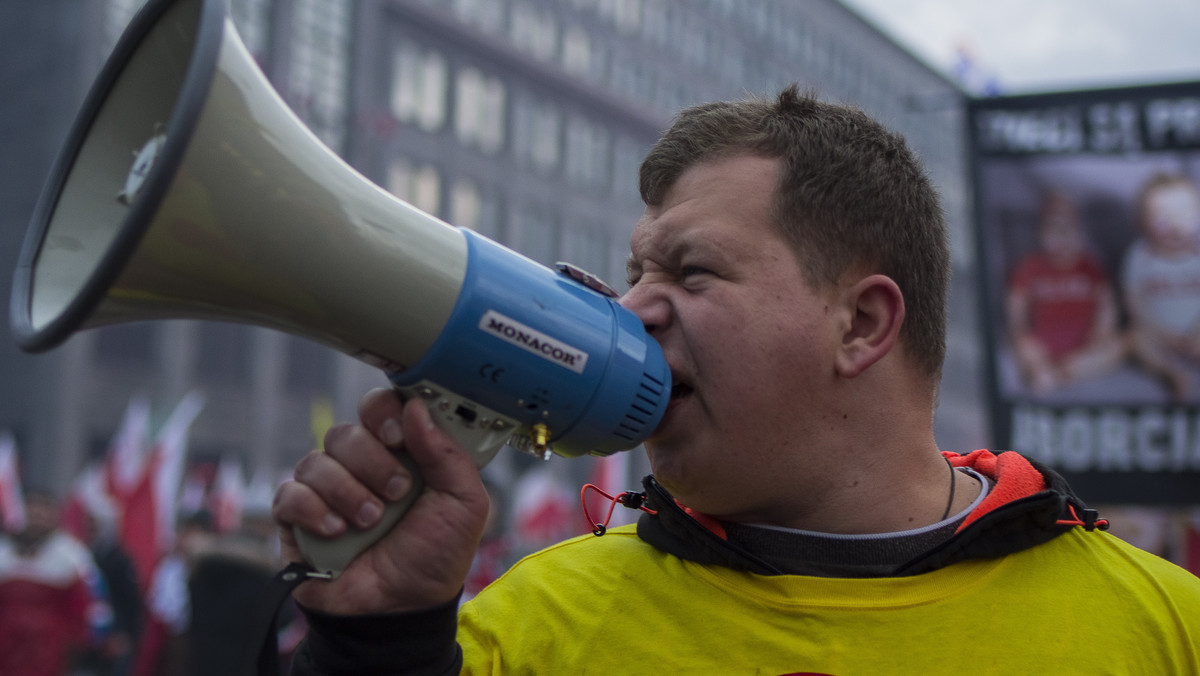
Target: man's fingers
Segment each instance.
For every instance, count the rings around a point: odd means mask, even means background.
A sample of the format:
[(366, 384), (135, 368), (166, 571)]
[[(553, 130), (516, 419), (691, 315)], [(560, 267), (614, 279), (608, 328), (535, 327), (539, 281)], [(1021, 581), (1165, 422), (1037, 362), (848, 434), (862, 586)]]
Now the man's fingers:
[(401, 424), (404, 402), (394, 390), (376, 387), (360, 399), (358, 409), (359, 418), (363, 426), (370, 430), (386, 446), (394, 450), (398, 450), (403, 441), (403, 432)]
[(340, 535), (346, 529), (346, 523), (337, 514), (333, 513), (316, 492), (310, 487), (298, 481), (290, 480), (283, 483), (276, 491), (272, 507), (272, 516), (281, 527), (279, 536), (285, 545), (295, 546), (295, 539), (290, 531), (292, 526), (298, 526), (310, 532), (330, 537)]
[[(469, 453), (474, 449), (463, 449), (459, 443), (435, 425), (430, 416), (426, 403), (418, 398), (404, 403), (394, 390), (375, 389), (360, 399), (359, 414), (362, 425), (384, 445), (394, 450), (402, 448), (413, 458), (429, 486), (454, 492), (454, 486), (465, 476), (472, 476), (478, 472)], [(391, 499), (398, 499), (397, 492), (408, 487), (402, 473), (394, 482), (392, 476), (383, 474), (381, 468), (376, 468), (374, 488), (382, 495)], [(386, 488), (391, 480), (392, 489)]]
[(376, 434), (361, 426), (353, 425), (336, 425), (328, 430), (325, 439), (326, 454), (338, 462), (358, 480), (365, 485), (378, 497), (388, 501), (396, 501), (406, 496), (415, 482), (410, 471), (395, 455), (403, 446), (386, 444)]
[[(306, 456), (297, 464), (294, 474), (296, 481), (308, 486), (329, 509), (352, 525), (363, 528), (373, 525), (382, 514), (383, 504), (381, 499), (344, 464), (346, 456), (355, 456), (355, 449), (343, 445), (355, 443), (363, 444), (367, 447), (359, 449), (359, 454), (381, 453), (388, 455), (377, 442), (369, 439), (369, 434), (359, 428), (344, 426), (347, 431), (340, 437), (335, 436), (340, 442), (329, 447), (325, 453), (315, 452)], [(312, 531), (324, 534), (323, 530)]]

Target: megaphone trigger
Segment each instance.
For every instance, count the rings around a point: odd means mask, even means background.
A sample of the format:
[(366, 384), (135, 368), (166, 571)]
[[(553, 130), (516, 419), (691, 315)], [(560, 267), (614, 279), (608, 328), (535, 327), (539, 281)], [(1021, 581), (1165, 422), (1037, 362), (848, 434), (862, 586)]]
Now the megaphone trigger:
[(477, 468), (483, 468), (507, 442), (518, 426), (518, 421), (428, 381), (422, 381), (408, 386), (392, 385), (403, 400), (418, 398), (424, 401), (435, 424), (469, 452)]

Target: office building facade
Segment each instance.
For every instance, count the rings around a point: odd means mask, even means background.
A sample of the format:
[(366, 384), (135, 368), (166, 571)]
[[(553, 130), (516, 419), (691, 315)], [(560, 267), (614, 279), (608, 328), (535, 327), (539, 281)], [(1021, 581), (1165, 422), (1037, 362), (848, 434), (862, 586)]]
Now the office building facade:
[[(944, 199), (952, 231), (956, 275), (951, 308), (950, 350), (937, 422), (939, 441), (946, 448), (969, 449), (988, 443), (976, 325), (963, 95), (957, 86), (906, 52), (856, 14), (834, 0), (233, 0), (229, 7), (241, 36), (282, 97), (317, 135), (374, 183), (451, 224), (476, 230), (544, 264), (570, 260), (621, 288), (629, 234), (641, 210), (635, 175), (641, 157), (682, 106), (713, 99), (772, 94), (793, 81), (827, 99), (856, 104), (906, 136), (925, 162)], [(199, 459), (239, 457), (247, 471), (282, 471), (313, 446), (328, 414), (348, 420), (362, 391), (385, 383), (378, 371), (326, 348), (274, 331), (212, 322), (174, 321), (109, 327), (80, 334), (46, 356), (26, 356), (7, 345), (0, 349), (6, 380), (0, 384), (0, 428), (14, 430), (29, 476), (61, 489), (88, 459), (102, 454), (131, 396), (139, 392), (150, 398), (160, 419), (190, 389), (203, 391), (207, 405), (192, 429), (190, 456)], [(10, 270), (34, 197), (73, 110), (104, 54), (140, 3), (136, 0), (46, 1), (3, 10), (14, 20), (43, 27), (62, 51), (53, 61), (30, 59), (26, 72), (9, 74), (15, 87), (41, 103), (3, 112), (29, 157), (23, 174), (8, 177), (21, 191), (3, 211), (4, 264)], [(41, 50), (25, 37), (24, 50)]]

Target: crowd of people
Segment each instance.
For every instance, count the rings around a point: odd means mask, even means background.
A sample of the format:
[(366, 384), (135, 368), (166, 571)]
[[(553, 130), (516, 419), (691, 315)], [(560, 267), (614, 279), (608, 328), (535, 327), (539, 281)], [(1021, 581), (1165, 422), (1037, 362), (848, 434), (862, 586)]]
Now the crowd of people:
[[(207, 509), (190, 513), (179, 522), (173, 546), (150, 571), (140, 571), (119, 538), (115, 512), (100, 501), (90, 504), (81, 527), (64, 520), (59, 498), (45, 490), (25, 490), (25, 525), (17, 531), (0, 535), (0, 674), (7, 676), (215, 676), (240, 672), (244, 667), (244, 637), (256, 628), (247, 625), (259, 593), (278, 567), (277, 541), (273, 524), (264, 510), (244, 512), (238, 529), (220, 533)], [(285, 657), (299, 637), (291, 608), (285, 608), (281, 645)]]
[[(0, 673), (36, 676), (60, 676), (85, 657), (89, 662), (115, 664), (126, 656), (120, 644), (131, 637), (128, 632), (137, 630), (125, 616), (115, 617), (116, 610), (124, 612), (123, 599), (104, 593), (98, 561), (84, 544), (59, 528), (57, 502), (50, 494), (34, 490), (26, 492), (25, 525), (17, 532), (0, 537)], [(120, 564), (109, 554), (104, 560), (114, 574)], [(123, 582), (114, 576), (111, 581), (113, 590), (121, 590)]]

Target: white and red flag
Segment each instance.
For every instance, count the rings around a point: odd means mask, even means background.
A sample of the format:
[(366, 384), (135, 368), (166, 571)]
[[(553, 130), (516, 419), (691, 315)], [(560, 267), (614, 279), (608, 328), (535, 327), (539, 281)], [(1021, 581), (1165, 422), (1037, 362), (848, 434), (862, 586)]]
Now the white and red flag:
[(144, 396), (134, 395), (128, 404), (120, 426), (111, 441), (107, 450), (105, 470), (105, 478), (108, 494), (113, 497), (119, 507), (124, 505), (124, 500), (135, 488), (144, 471), (150, 409), (148, 403)]
[(81, 541), (89, 541), (94, 527), (93, 520), (98, 516), (113, 520), (120, 540), (124, 543), (125, 531), (122, 521), (129, 501), (144, 471), (146, 460), (147, 430), (150, 416), (150, 409), (145, 396), (134, 395), (128, 403), (119, 426), (109, 442), (103, 461), (89, 463), (74, 480), (64, 501), (61, 520), (65, 529)]
[(174, 541), (176, 512), (175, 508), (181, 485), (186, 456), (188, 430), (204, 405), (204, 395), (194, 391), (187, 394), (179, 403), (158, 432), (139, 479), (124, 501), (122, 520), (122, 540), (138, 571), (142, 588), (147, 589), (154, 569), (160, 557), (170, 549)]
[(581, 514), (578, 489), (571, 486), (549, 463), (529, 469), (515, 483), (513, 496), (513, 529), (520, 545), (530, 549), (539, 548), (585, 531), (582, 527), (585, 522)]
[(210, 493), (209, 503), (215, 529), (220, 533), (229, 533), (237, 531), (240, 526), (247, 489), (243, 476), (241, 464), (238, 458), (231, 456), (225, 456), (221, 460), (213, 486)]
[(120, 506), (108, 491), (108, 473), (106, 463), (95, 461), (85, 466), (83, 470), (74, 480), (64, 501), (60, 520), (64, 529), (82, 542), (90, 542), (99, 527), (119, 530)]

